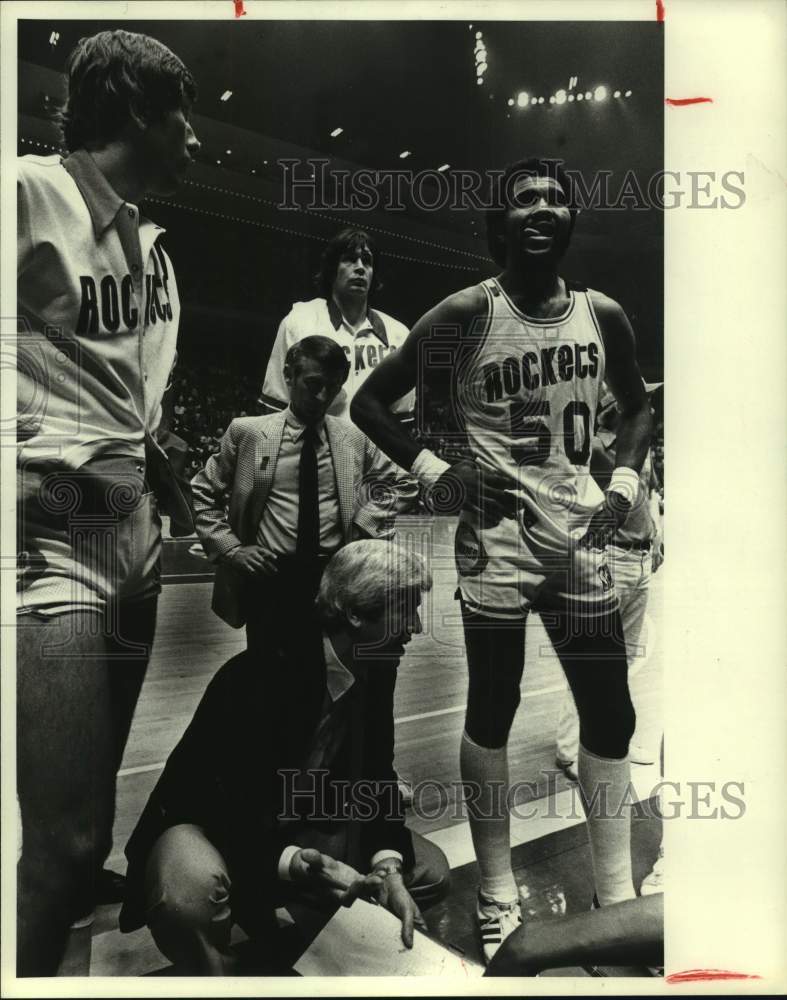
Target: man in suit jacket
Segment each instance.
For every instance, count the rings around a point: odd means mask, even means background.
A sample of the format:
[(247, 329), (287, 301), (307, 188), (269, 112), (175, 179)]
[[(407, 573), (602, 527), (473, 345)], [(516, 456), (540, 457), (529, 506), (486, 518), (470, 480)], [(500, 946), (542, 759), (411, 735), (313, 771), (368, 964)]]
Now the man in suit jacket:
[(348, 422), (325, 413), (346, 380), (350, 367), (343, 349), (328, 337), (310, 336), (293, 345), (286, 354), (283, 374), (290, 392), (290, 405), (279, 414), (234, 419), (223, 437), (220, 451), (192, 481), (196, 527), (208, 557), (218, 563), (214, 585), (213, 610), (236, 629), (246, 623), (249, 644), (264, 651), (273, 634), (292, 635), (308, 617), (322, 569), (332, 553), (354, 538), (391, 536), (394, 514), (412, 505), (417, 497), (417, 484), (380, 452), (358, 429)]
[[(423, 925), (418, 908), (441, 899), (448, 887), (448, 864), (440, 849), (405, 827), (393, 765), (393, 690), (396, 665), (412, 635), (422, 631), (418, 613), (422, 592), (432, 586), (424, 560), (392, 542), (367, 540), (346, 545), (327, 565), (317, 600), (318, 630), (303, 632), (297, 650), (270, 648), (265, 659), (246, 651), (225, 664), (212, 679), (189, 727), (173, 751), (128, 844), (128, 894), (119, 920), (123, 932), (148, 924), (160, 949), (183, 973), (229, 975), (236, 967), (229, 940), (232, 924), (238, 922), (252, 939), (269, 942), (275, 932), (274, 907), (296, 901), (302, 913), (306, 894), (349, 905), (356, 896), (374, 899), (401, 919), (403, 944), (412, 947), (413, 927)], [(311, 660), (311, 681), (286, 703), (274, 704), (267, 697), (266, 674), (286, 670), (299, 659)]]

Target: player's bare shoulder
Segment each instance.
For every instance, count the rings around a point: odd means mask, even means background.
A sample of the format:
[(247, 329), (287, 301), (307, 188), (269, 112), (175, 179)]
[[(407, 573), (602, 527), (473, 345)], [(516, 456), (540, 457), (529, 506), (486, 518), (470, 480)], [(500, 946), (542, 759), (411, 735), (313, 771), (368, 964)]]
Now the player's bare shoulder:
[(463, 329), (470, 329), (479, 319), (483, 319), (488, 312), (488, 300), (482, 286), (478, 284), (460, 290), (452, 294), (440, 302), (427, 316), (431, 316), (434, 322), (456, 325)]
[[(448, 296), (422, 316), (415, 324), (403, 348), (398, 352), (407, 363), (423, 371), (424, 367), (433, 368), (434, 359), (429, 359), (435, 349), (443, 357), (451, 356), (456, 361), (457, 353), (488, 316), (489, 308), (486, 295), (481, 284), (462, 289)], [(432, 371), (430, 377), (436, 377), (436, 372)], [(453, 367), (453, 362), (446, 367)]]
[(392, 357), (397, 359), (398, 364), (413, 366), (417, 364), (425, 343), (439, 338), (440, 343), (448, 347), (459, 343), (464, 335), (472, 330), (479, 317), (483, 318), (489, 313), (485, 294), (481, 286), (475, 285), (458, 291), (448, 296), (428, 311), (415, 323), (404, 344)]
[(633, 331), (629, 320), (622, 306), (615, 300), (604, 293), (594, 289), (588, 289), (588, 295), (599, 326), (600, 331), (606, 346), (614, 345), (622, 340), (627, 341), (633, 340)]
[(625, 312), (619, 303), (614, 299), (602, 292), (596, 289), (588, 288), (588, 294), (599, 321), (610, 320), (614, 321), (626, 316)]

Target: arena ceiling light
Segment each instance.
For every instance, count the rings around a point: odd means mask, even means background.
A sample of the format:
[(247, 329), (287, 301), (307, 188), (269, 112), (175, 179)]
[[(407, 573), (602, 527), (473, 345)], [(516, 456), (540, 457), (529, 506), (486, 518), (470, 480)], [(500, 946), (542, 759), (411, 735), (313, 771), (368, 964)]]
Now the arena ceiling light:
[(484, 74), (488, 68), (487, 55), (487, 51), (483, 41), (481, 32), (476, 32), (476, 41), (474, 47), (474, 58), (476, 66), (477, 83), (482, 84)]
[(545, 102), (545, 98), (542, 96), (541, 95), (538, 99), (538, 104), (544, 104)]
[(561, 105), (566, 103), (567, 98), (567, 94), (565, 89), (559, 89), (555, 95), (555, 103)]
[(586, 91), (584, 96), (586, 100), (592, 100), (593, 96), (591, 91)]
[(410, 150), (404, 150), (399, 154), (399, 158), (404, 159), (405, 159), (412, 155)]
[(531, 106), (532, 105), (537, 105), (538, 103), (538, 98), (534, 96), (530, 99)]
[(343, 129), (342, 127), (338, 127), (333, 130), (330, 132), (331, 137), (335, 138), (342, 134), (343, 133)]
[(576, 95), (576, 101), (580, 101), (584, 100), (584, 96), (581, 92)]
[(222, 94), (220, 98), (221, 102), (227, 102), (231, 97), (234, 91), (230, 90), (225, 90)]
[(475, 35), (476, 40), (480, 40), (483, 38), (483, 34), (481, 31), (477, 31)]
[(507, 105), (510, 107), (512, 106), (516, 103), (514, 99), (510, 97), (507, 101)]
[(524, 107), (528, 105), (530, 100), (529, 94), (526, 92), (520, 92), (517, 96), (517, 103), (519, 107)]
[(226, 155), (231, 155), (232, 151), (231, 149), (226, 149), (225, 152)]
[(58, 42), (60, 37), (60, 33), (56, 31), (52, 31), (50, 35), (49, 42), (50, 46), (55, 46)]
[(437, 168), (438, 172), (443, 172), (449, 169), (450, 168), (450, 164), (446, 163)]
[(627, 98), (631, 96), (632, 95), (632, 91), (631, 90), (627, 90), (624, 96)]
[(574, 102), (575, 99), (575, 95), (573, 94), (569, 94), (567, 98), (568, 102)]
[(604, 100), (608, 97), (608, 92), (606, 87), (602, 85), (595, 88), (594, 95), (594, 99), (599, 102)]

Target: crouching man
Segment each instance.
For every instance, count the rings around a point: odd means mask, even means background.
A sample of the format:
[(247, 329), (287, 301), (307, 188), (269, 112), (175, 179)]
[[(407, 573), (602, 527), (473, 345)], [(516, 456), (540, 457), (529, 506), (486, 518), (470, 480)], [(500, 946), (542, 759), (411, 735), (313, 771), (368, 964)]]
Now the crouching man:
[[(128, 844), (128, 896), (120, 917), (121, 930), (130, 931), (147, 923), (159, 948), (185, 974), (231, 975), (237, 967), (230, 945), (231, 926), (237, 922), (251, 938), (268, 944), (276, 932), (274, 909), (285, 904), (294, 916), (334, 902), (348, 904), (358, 896), (376, 900), (401, 919), (403, 943), (412, 946), (413, 928), (423, 924), (419, 910), (443, 897), (448, 889), (448, 863), (440, 849), (406, 828), (393, 765), (394, 737), (393, 700), (396, 666), (412, 636), (422, 631), (418, 610), (423, 592), (431, 588), (431, 577), (421, 558), (389, 541), (367, 540), (349, 544), (330, 558), (316, 599), (320, 630), (305, 630), (298, 644), (262, 656), (246, 651), (226, 663), (212, 679), (189, 727), (173, 751)], [(282, 686), (278, 698), (271, 698), (268, 677), (271, 671), (316, 678), (310, 685)], [(290, 658), (312, 661), (313, 670), (291, 670)]]

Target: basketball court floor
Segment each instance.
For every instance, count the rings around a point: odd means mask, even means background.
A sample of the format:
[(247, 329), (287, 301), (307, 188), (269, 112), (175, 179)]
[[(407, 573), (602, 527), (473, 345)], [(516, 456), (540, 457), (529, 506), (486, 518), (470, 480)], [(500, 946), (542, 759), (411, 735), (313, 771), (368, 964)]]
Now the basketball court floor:
[[(408, 826), (435, 841), (445, 851), (452, 869), (452, 890), (448, 898), (425, 915), (432, 934), (478, 962), (481, 957), (473, 917), (477, 875), (470, 835), (461, 799), (458, 753), (464, 718), (466, 669), (453, 559), (453, 520), (407, 517), (398, 522), (400, 539), (428, 556), (435, 582), (423, 605), (424, 634), (414, 638), (400, 666), (395, 705), (396, 768), (415, 787), (415, 806), (408, 810)], [(521, 704), (509, 740), (510, 780), (518, 785), (511, 831), (515, 872), (522, 893), (524, 919), (547, 919), (589, 908), (593, 892), (588, 845), (578, 790), (555, 766), (555, 729), (565, 688), (562, 672), (537, 615), (529, 623)], [(113, 852), (106, 865), (114, 870), (125, 871), (124, 847), (169, 754), (186, 727), (212, 675), (229, 658), (246, 647), (244, 630), (232, 630), (210, 611), (212, 571), (194, 538), (165, 542), (163, 587), (155, 646), (118, 779)], [(91, 927), (73, 932), (61, 972), (72, 975), (166, 975), (169, 963), (158, 951), (146, 928), (125, 936), (117, 930), (117, 906), (101, 906)], [(661, 579), (655, 575), (641, 644), (643, 654), (634, 665), (631, 688), (638, 719), (636, 741), (658, 754), (662, 720), (660, 651)], [(651, 869), (658, 850), (662, 830), (651, 809), (634, 806), (632, 836), (635, 885)], [(647, 804), (659, 779), (658, 765), (632, 765), (632, 779), (640, 802)], [(646, 970), (608, 969), (608, 975), (646, 975)], [(564, 970), (559, 975), (586, 975), (582, 969)]]

